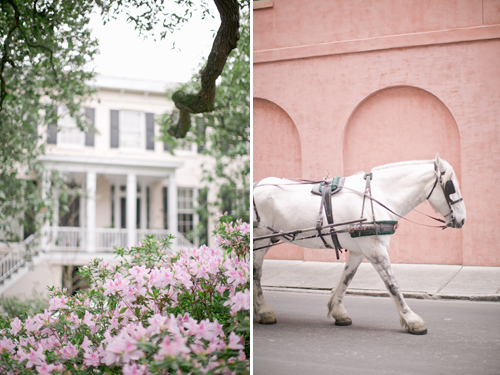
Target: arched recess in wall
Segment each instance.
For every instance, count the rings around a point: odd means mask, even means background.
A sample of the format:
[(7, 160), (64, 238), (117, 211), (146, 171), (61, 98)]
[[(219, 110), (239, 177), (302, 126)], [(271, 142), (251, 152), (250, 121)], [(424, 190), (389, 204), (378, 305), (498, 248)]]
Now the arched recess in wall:
[[(460, 136), (457, 124), (450, 111), (439, 98), (420, 88), (405, 86), (397, 86), (383, 89), (370, 95), (355, 108), (346, 125), (344, 139), (344, 174), (349, 175), (361, 170), (369, 171), (376, 166), (399, 161), (433, 159), (437, 152), (452, 165), (459, 180), (461, 179)], [(391, 241), (390, 255), (393, 262), (410, 263), (462, 264), (462, 231), (449, 229), (445, 231), (423, 227), (400, 221), (400, 228)], [(412, 212), (407, 218), (429, 224), (435, 224), (424, 217)], [(424, 202), (418, 209), (430, 214), (435, 213), (428, 203)]]
[(253, 175), (254, 181), (258, 181), (266, 177), (272, 176), (281, 177), (302, 177), (302, 162), (300, 136), (294, 123), (290, 117), (281, 107), (270, 101), (258, 98), (254, 98), (253, 121)]
[[(281, 107), (270, 101), (258, 98), (254, 98), (253, 121), (253, 181), (258, 181), (266, 177), (302, 177), (302, 161), (300, 135), (293, 121), (290, 117)], [(273, 248), (267, 253), (266, 258), (271, 259), (287, 259), (304, 260), (304, 252), (303, 248), (289, 244), (284, 244)]]

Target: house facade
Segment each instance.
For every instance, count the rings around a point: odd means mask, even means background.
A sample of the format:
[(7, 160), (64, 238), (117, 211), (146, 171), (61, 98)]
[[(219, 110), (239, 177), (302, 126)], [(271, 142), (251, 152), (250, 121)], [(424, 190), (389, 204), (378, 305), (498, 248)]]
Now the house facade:
[[(198, 152), (197, 144), (187, 144), (170, 152), (158, 137), (160, 132), (154, 116), (173, 111), (174, 105), (165, 95), (166, 83), (151, 81), (99, 76), (95, 82), (97, 93), (86, 106), (86, 114), (95, 130), (86, 134), (76, 127), (76, 122), (64, 113), (65, 108), (58, 108), (61, 119), (57, 127), (49, 127), (48, 131), (40, 133), (46, 142), (46, 153), (39, 157), (45, 168), (41, 193), (57, 202), (60, 192), (50, 184), (50, 174), (57, 174), (66, 180), (68, 198), (66, 210), (55, 209), (54, 221), (44, 224), (40, 241), (35, 246), (30, 236), (22, 243), (12, 247), (10, 253), (2, 258), (2, 280), (0, 294), (9, 295), (29, 294), (33, 289), (43, 290), (48, 285), (63, 287), (65, 273), (72, 273), (93, 258), (103, 258), (113, 262), (113, 246), (133, 246), (148, 234), (160, 240), (171, 234), (175, 236), (172, 247), (174, 251), (180, 248), (199, 245), (197, 227), (199, 220), (196, 210), (199, 201), (205, 201), (211, 197), (200, 196), (202, 172), (202, 164), (210, 165), (210, 159)], [(37, 254), (31, 263), (24, 263), (22, 255), (26, 248)]]
[[(335, 1), (264, 0), (253, 2), (253, 85), (253, 182), (269, 176), (300, 178), (319, 180), (327, 176), (348, 176), (383, 164), (411, 160), (432, 160), (437, 153), (454, 167), (467, 210), (467, 222), (462, 229), (441, 231), (400, 221), (400, 227), (391, 239), (391, 262), (500, 266), (500, 233), (494, 226), (500, 207), (500, 198), (495, 193), (500, 182), (496, 169), (500, 162), (500, 68), (500, 2), (496, 0), (421, 0), (396, 1), (389, 0)], [(335, 261), (335, 252), (303, 248), (286, 244), (270, 249), (267, 258)], [(428, 224), (433, 224), (412, 212), (407, 218)], [(426, 201), (418, 210), (434, 214)]]

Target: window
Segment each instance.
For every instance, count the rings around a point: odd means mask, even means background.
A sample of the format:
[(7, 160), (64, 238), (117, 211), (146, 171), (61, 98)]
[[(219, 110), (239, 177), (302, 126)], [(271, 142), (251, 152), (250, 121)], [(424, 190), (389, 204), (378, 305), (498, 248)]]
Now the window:
[(120, 111), (120, 117), (119, 136), (120, 148), (126, 148), (141, 149), (144, 147), (143, 142), (144, 120), (143, 113), (139, 112), (127, 111)]
[(94, 129), (95, 109), (91, 108), (85, 108), (85, 112), (90, 126), (92, 127), (87, 134), (85, 133), (78, 128), (76, 120), (69, 115), (68, 109), (64, 106), (58, 106), (57, 110), (59, 118), (58, 125), (49, 125), (47, 139), (47, 144), (58, 144), (64, 147), (73, 147), (94, 146)]
[(63, 106), (59, 106), (58, 109), (59, 123), (58, 121), (59, 130), (57, 136), (57, 144), (64, 146), (84, 146), (85, 142), (85, 133), (80, 130), (76, 124), (76, 120), (69, 115), (67, 108)]
[[(178, 188), (178, 201), (177, 205), (178, 209), (178, 231), (185, 236), (190, 234), (195, 228), (195, 219), (197, 219), (195, 199), (195, 189), (189, 188)], [(169, 228), (168, 221), (168, 212), (169, 208), (168, 203), (168, 187), (163, 187), (164, 226), (165, 230)]]
[(123, 110), (119, 111), (115, 110), (111, 110), (110, 115), (110, 147), (115, 148), (120, 148), (140, 150), (146, 149), (149, 150), (154, 150), (154, 114), (137, 111)]
[(189, 233), (193, 231), (194, 227), (194, 217), (196, 212), (195, 208), (194, 199), (194, 189), (186, 188), (178, 188), (178, 228), (179, 232), (185, 236)]

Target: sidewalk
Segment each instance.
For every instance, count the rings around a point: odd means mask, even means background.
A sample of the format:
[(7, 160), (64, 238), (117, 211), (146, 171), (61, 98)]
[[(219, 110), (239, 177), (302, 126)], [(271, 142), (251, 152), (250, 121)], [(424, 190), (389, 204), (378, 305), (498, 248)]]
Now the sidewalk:
[[(462, 299), (488, 301), (500, 301), (500, 267), (491, 267), (448, 265), (392, 264), (392, 268), (405, 297), (409, 298), (442, 299)], [(345, 264), (339, 263), (287, 260), (269, 260), (265, 259), (263, 269), (262, 284), (263, 288), (284, 288), (326, 290), (335, 288)], [(360, 266), (349, 287), (347, 293), (352, 294), (379, 296), (388, 296), (387, 291), (383, 282), (371, 264), (363, 262)]]

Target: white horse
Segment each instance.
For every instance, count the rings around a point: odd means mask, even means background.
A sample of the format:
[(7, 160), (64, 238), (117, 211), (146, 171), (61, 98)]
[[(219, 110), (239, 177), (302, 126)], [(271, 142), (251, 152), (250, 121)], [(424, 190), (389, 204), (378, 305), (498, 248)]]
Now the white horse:
[[(393, 213), (373, 201), (373, 212), (377, 221), (397, 221), (401, 218), (396, 215), (404, 216), (427, 199), (435, 210), (444, 217), (447, 227), (460, 228), (464, 225), (466, 218), (466, 211), (457, 179), (450, 164), (443, 160), (437, 155), (435, 160), (396, 163), (377, 167), (372, 170), (371, 192), (374, 199), (391, 209)], [(350, 325), (352, 321), (344, 307), (343, 300), (347, 288), (363, 259), (369, 260), (379, 274), (396, 304), (402, 325), (412, 334), (425, 334), (427, 330), (423, 319), (412, 311), (406, 303), (391, 268), (388, 252), (391, 235), (380, 235), (352, 238), (349, 233), (339, 233), (338, 238), (343, 249), (350, 250), (342, 275), (328, 303), (328, 317), (332, 317), (337, 325)], [(311, 185), (271, 177), (261, 181), (254, 187), (254, 202), (259, 221), (258, 225), (254, 230), (254, 238), (271, 234), (272, 230), (285, 232), (305, 228), (315, 227), (319, 214), (321, 197), (311, 194)], [(360, 219), (366, 182), (362, 172), (346, 178), (344, 188), (332, 197), (333, 216), (336, 223)], [(261, 284), (262, 268), (264, 257), (269, 248), (253, 251), (254, 283), (254, 312), (259, 315), (261, 324), (276, 324), (274, 312), (264, 299)], [(296, 245), (309, 248), (322, 249), (327, 248), (321, 239), (319, 237), (298, 241)], [(372, 208), (369, 198), (365, 198), (363, 217), (373, 221)], [(271, 239), (262, 239), (254, 242), (254, 248), (271, 245)], [(332, 248), (331, 236), (327, 235), (323, 237)], [(341, 230), (346, 226), (336, 228)]]

